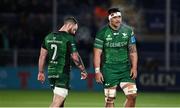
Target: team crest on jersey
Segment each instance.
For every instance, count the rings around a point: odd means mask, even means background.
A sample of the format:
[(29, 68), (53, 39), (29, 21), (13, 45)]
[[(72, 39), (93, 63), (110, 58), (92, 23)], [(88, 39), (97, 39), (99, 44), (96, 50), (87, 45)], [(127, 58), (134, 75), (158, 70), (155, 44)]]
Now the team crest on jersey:
[(128, 38), (128, 37), (127, 33), (122, 33), (123, 37), (122, 35), (122, 38)]
[(55, 38), (57, 37), (53, 37), (53, 40), (57, 39)]
[(107, 35), (106, 41), (107, 39), (107, 41), (112, 40), (112, 39), (111, 35)]

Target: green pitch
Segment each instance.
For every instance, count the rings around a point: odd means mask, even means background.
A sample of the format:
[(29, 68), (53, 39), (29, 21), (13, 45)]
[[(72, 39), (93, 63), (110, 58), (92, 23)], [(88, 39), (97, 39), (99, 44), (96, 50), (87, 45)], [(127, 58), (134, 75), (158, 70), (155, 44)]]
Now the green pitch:
[[(38, 91), (32, 90), (0, 90), (0, 107), (48, 107), (51, 102), (52, 98), (52, 94), (51, 90)], [(180, 107), (180, 93), (176, 92), (177, 93), (167, 93), (153, 92), (155, 93), (149, 92), (145, 93), (140, 92), (137, 99), (137, 103), (136, 106), (139, 107)], [(91, 92), (93, 91), (86, 92), (82, 92), (70, 91), (65, 104), (66, 107), (103, 107), (104, 105), (104, 99), (103, 92)], [(118, 107), (122, 107), (124, 102), (125, 98), (122, 92), (118, 92), (117, 97), (115, 102), (115, 106)]]

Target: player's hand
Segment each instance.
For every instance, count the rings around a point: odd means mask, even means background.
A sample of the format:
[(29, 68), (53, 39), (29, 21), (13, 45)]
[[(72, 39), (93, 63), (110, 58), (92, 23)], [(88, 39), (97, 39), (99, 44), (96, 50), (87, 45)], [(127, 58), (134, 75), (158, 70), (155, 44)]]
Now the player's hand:
[(137, 76), (137, 69), (133, 69), (132, 67), (130, 75), (133, 80), (135, 80)]
[(38, 75), (38, 76), (37, 80), (41, 82), (42, 83), (44, 83), (45, 79), (45, 76), (43, 72), (39, 72)]
[(86, 73), (88, 72), (81, 72), (81, 79), (86, 79), (88, 74)]
[(96, 74), (95, 72), (95, 78), (97, 83), (101, 83), (102, 84), (104, 80), (103, 76), (101, 72), (97, 72)]

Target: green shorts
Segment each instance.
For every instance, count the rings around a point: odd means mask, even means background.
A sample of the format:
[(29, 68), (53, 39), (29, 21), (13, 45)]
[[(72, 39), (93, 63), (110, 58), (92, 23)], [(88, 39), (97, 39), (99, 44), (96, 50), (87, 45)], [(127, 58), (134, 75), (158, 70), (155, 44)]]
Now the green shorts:
[(58, 76), (60, 77), (57, 78), (51, 78), (53, 77), (49, 78), (48, 77), (50, 85), (53, 90), (55, 86), (56, 87), (59, 87), (69, 89), (69, 85), (70, 77), (67, 75), (62, 75), (64, 74)]
[(131, 79), (130, 74), (130, 65), (128, 64), (112, 64), (114, 65), (110, 64), (104, 64), (102, 72), (104, 79), (103, 85), (104, 83), (104, 88), (112, 87), (118, 85), (122, 82), (130, 82), (135, 83), (135, 80)]

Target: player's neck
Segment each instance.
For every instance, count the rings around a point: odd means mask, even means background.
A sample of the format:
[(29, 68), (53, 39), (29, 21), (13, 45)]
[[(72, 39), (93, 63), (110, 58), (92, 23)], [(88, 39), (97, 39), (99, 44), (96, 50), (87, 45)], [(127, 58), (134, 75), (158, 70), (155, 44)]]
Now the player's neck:
[(63, 31), (69, 33), (69, 28), (66, 26), (62, 26), (59, 30), (59, 31)]
[(113, 30), (119, 30), (120, 26), (113, 26), (110, 22), (109, 25)]

